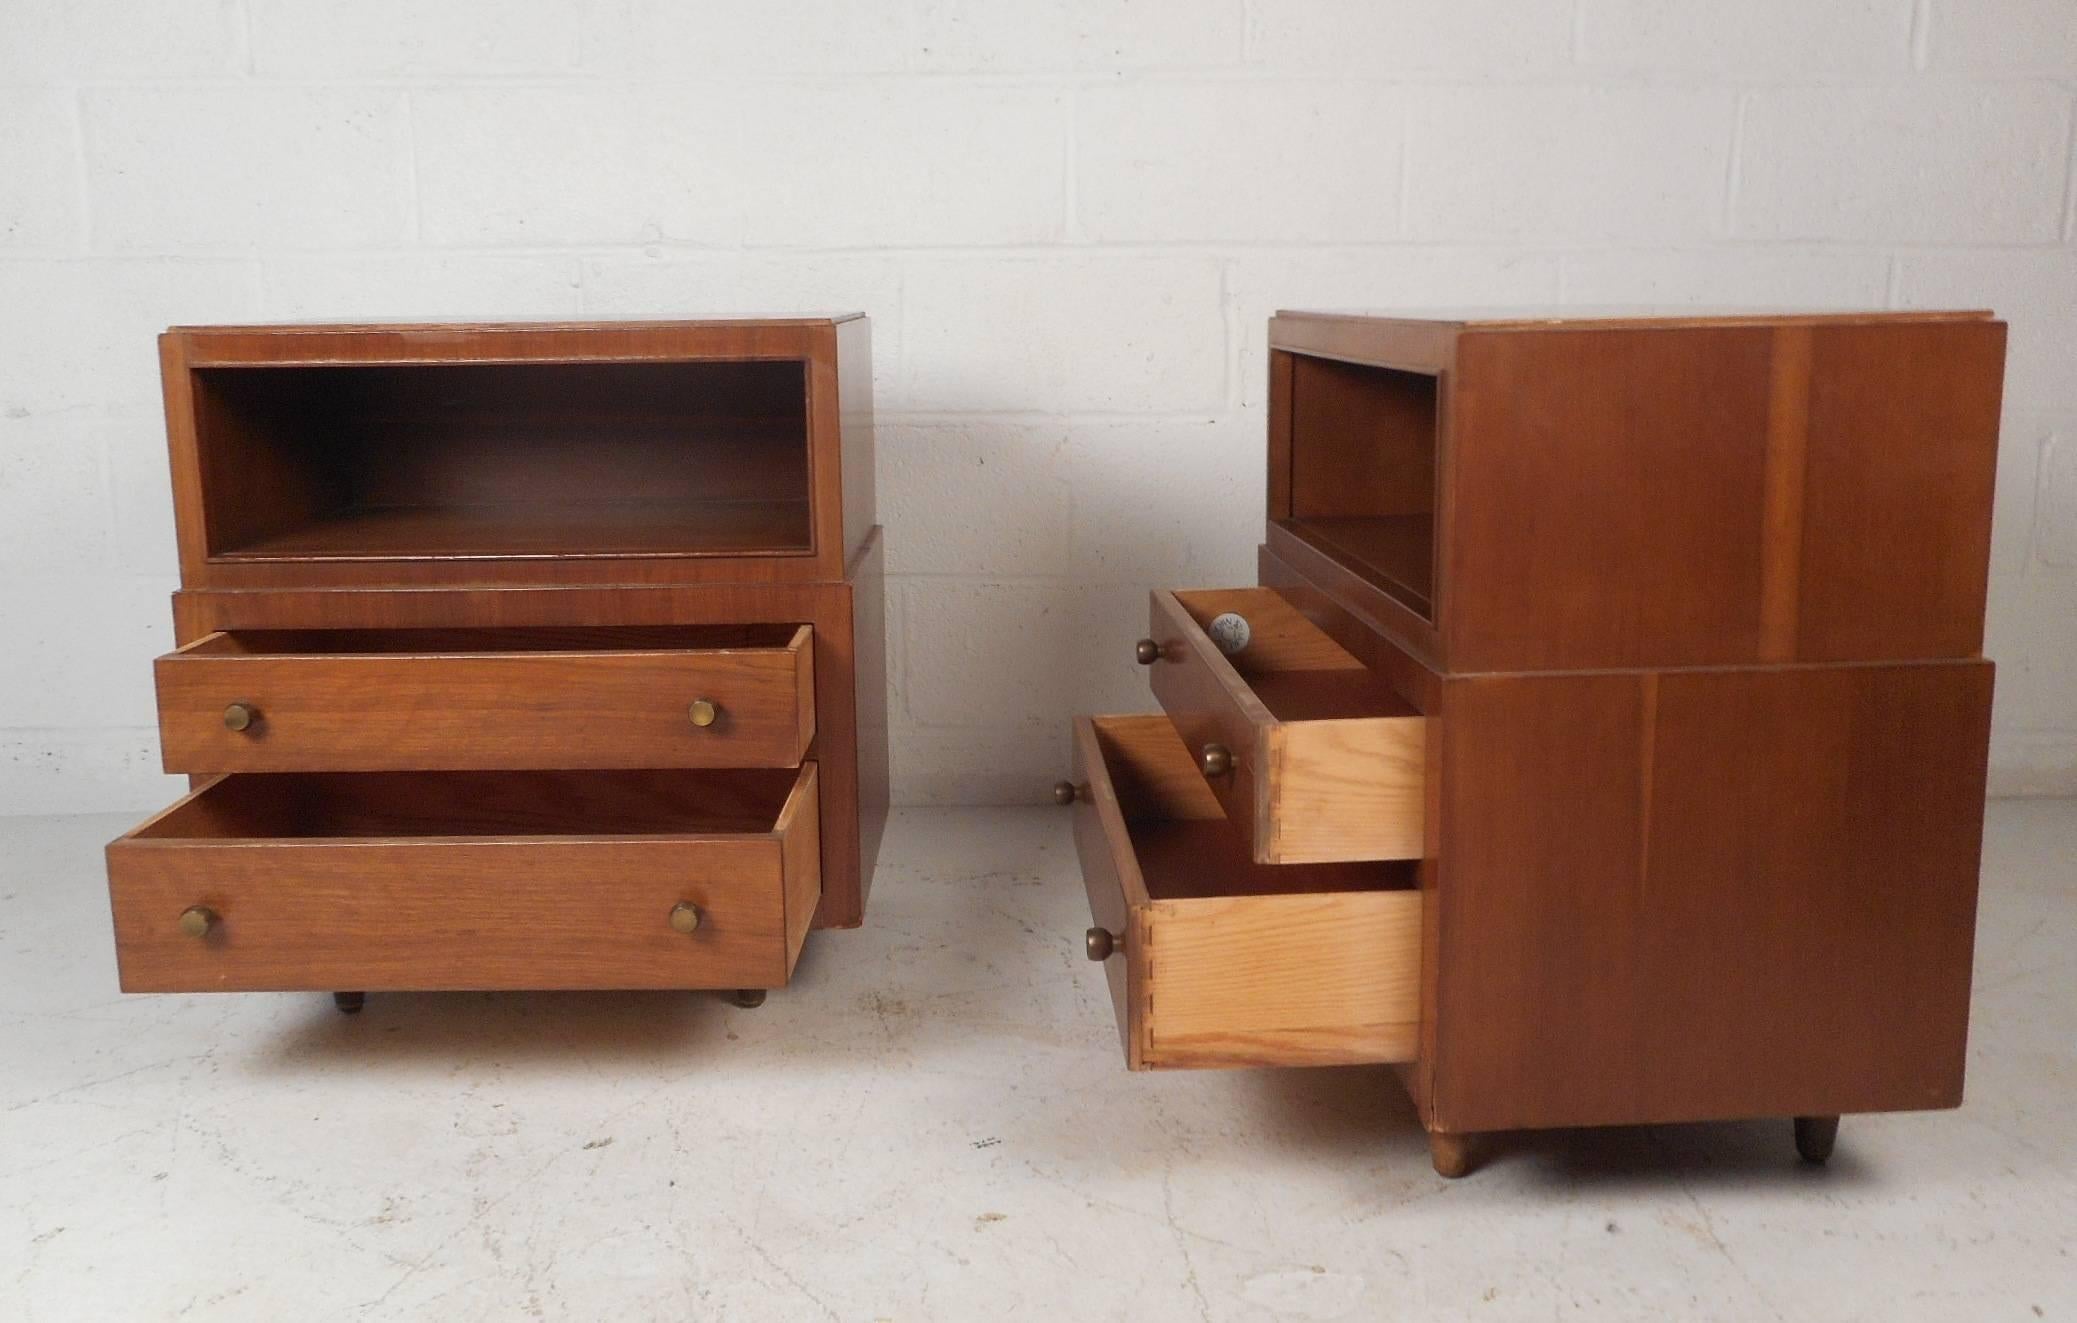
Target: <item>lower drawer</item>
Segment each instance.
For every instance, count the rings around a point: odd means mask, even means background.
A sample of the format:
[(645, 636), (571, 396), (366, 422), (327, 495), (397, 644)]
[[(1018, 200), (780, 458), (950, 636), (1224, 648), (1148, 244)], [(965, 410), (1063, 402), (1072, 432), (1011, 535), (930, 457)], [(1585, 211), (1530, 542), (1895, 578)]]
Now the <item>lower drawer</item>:
[(1129, 1067), (1142, 1068), (1313, 1065), (1412, 1061), (1418, 1052), (1422, 903), (1415, 862), (1267, 865), (1254, 862), (1170, 721), (1160, 716), (1078, 718), (1075, 733), (1075, 834), (1095, 926), (1089, 932), (1089, 955), (1104, 963)]
[(791, 974), (820, 894), (816, 766), (720, 771), (239, 774), (218, 777), (108, 847), (107, 858), (121, 984), (125, 991), (698, 988), (778, 987)]

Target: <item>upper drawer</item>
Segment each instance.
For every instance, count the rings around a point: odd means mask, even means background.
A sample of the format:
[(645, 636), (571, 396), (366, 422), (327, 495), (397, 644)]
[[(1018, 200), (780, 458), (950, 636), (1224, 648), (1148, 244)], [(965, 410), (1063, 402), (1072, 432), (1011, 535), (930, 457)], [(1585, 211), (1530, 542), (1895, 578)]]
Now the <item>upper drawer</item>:
[(811, 629), (806, 625), (533, 629), (236, 631), (209, 635), (155, 662), (164, 765), (172, 772), (654, 768), (796, 766), (815, 734)]
[(1140, 645), (1155, 693), (1258, 863), (1300, 863), (1421, 858), (1424, 853), (1426, 721), (1382, 679), (1316, 627), (1271, 588), (1153, 593), (1151, 638)]
[(794, 770), (262, 774), (220, 776), (109, 846), (106, 854), (121, 984), (128, 991), (779, 987), (788, 980), (820, 895), (816, 764)]

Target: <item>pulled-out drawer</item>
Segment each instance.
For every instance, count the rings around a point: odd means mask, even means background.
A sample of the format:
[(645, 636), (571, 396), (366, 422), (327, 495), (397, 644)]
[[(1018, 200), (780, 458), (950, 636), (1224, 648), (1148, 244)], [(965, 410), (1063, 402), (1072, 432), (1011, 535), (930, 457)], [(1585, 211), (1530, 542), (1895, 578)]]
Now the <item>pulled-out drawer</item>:
[(1422, 905), (1414, 864), (1387, 862), (1266, 866), (1253, 862), (1173, 727), (1162, 716), (1079, 717), (1075, 727), (1075, 834), (1095, 926), (1088, 932), (1089, 956), (1104, 963), (1128, 1062), (1132, 1068), (1299, 1065), (1398, 1062), (1414, 1060), (1419, 1026)]
[(803, 625), (661, 627), (242, 631), (212, 633), (155, 663), (164, 763), (169, 772), (235, 772), (567, 768), (792, 767), (805, 757), (815, 730), (811, 627)]
[(236, 774), (217, 778), (108, 847), (107, 860), (122, 988), (127, 991), (668, 988), (756, 988), (786, 983), (821, 894), (816, 765), (795, 770)]
[(1151, 688), (1193, 756), (1192, 761), (1246, 841), (1255, 862), (1275, 864), (1421, 858), (1423, 854), (1427, 723), (1388, 683), (1305, 618), (1272, 588), (1153, 593), (1151, 637), (1140, 644), (1140, 659), (1151, 667)]

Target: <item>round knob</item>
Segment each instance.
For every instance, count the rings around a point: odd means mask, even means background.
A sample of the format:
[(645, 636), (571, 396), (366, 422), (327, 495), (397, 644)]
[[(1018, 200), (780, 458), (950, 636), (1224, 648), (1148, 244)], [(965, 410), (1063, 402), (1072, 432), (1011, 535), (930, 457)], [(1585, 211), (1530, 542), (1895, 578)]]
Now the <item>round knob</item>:
[(218, 917), (213, 910), (202, 906), (193, 906), (183, 911), (179, 916), (178, 924), (182, 932), (191, 937), (200, 938), (206, 936), (216, 925)]
[(1209, 777), (1222, 776), (1232, 771), (1234, 766), (1232, 754), (1227, 747), (1216, 743), (1212, 743), (1205, 746), (1200, 756), (1200, 765), (1205, 775)]
[(242, 702), (233, 702), (226, 707), (223, 714), (223, 723), (226, 728), (234, 732), (242, 732), (248, 730), (257, 720), (259, 716), (258, 710), (250, 704)]
[(1115, 953), (1117, 944), (1113, 934), (1103, 927), (1092, 927), (1087, 930), (1085, 937), (1086, 951), (1088, 959), (1099, 963), (1107, 960)]
[(704, 698), (693, 701), (689, 708), (689, 717), (694, 726), (704, 728), (713, 725), (719, 715), (719, 708), (713, 701)]
[(1161, 647), (1154, 639), (1140, 639), (1135, 646), (1135, 658), (1139, 665), (1151, 665), (1159, 659), (1161, 654)]
[(672, 929), (682, 934), (692, 934), (700, 927), (702, 920), (701, 911), (691, 902), (679, 902), (670, 910), (668, 920)]
[(1053, 796), (1057, 804), (1065, 806), (1073, 803), (1078, 796), (1077, 788), (1072, 781), (1063, 780), (1056, 783), (1053, 789)]

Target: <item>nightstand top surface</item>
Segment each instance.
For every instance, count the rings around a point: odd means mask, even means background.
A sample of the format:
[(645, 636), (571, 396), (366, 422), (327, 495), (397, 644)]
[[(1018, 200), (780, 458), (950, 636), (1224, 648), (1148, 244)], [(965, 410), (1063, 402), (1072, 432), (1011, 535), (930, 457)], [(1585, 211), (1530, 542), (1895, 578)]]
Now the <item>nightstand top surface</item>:
[(1487, 332), (1524, 330), (1766, 326), (1800, 324), (1895, 322), (1904, 323), (1991, 319), (1989, 310), (1903, 310), (1716, 308), (1690, 308), (1644, 305), (1520, 308), (1502, 307), (1422, 309), (1279, 310), (1277, 319), (1412, 323)]
[(462, 333), (508, 331), (583, 332), (587, 331), (721, 329), (828, 325), (863, 318), (861, 310), (765, 317), (755, 316), (678, 319), (573, 319), (563, 318), (513, 319), (490, 321), (432, 320), (367, 321), (356, 319), (329, 321), (319, 320), (267, 323), (176, 325), (167, 328), (167, 334), (330, 334), (420, 332)]

